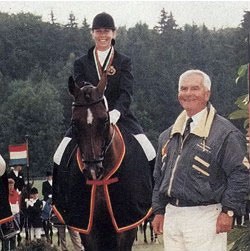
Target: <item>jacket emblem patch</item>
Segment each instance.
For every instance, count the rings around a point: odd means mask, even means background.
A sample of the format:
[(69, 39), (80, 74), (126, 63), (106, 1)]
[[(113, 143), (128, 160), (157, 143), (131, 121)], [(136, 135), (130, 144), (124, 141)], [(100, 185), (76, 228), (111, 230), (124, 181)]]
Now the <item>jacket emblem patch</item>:
[(169, 139), (163, 146), (161, 151), (162, 161), (163, 162), (167, 154), (168, 148), (167, 150), (167, 146), (169, 142)]
[(244, 157), (242, 164), (248, 168), (246, 169), (250, 169), (250, 164), (247, 158), (248, 157)]
[(204, 166), (208, 168), (210, 165), (209, 163), (197, 156), (195, 156), (194, 159), (198, 162)]

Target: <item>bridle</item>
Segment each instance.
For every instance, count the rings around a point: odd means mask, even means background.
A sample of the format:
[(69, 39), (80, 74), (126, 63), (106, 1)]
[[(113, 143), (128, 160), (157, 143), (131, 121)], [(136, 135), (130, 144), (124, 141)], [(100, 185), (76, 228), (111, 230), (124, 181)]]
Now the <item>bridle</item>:
[[(99, 158), (90, 160), (85, 159), (81, 159), (83, 163), (88, 165), (91, 164), (98, 164), (102, 162), (103, 162), (104, 158), (106, 153), (110, 147), (113, 141), (115, 134), (115, 130), (112, 130), (112, 134), (111, 138), (108, 141), (106, 140), (105, 139), (102, 147), (102, 151), (101, 154)], [(104, 102), (104, 98), (103, 96), (96, 100), (91, 102), (81, 103), (76, 102), (72, 102), (72, 107), (84, 107), (88, 108), (92, 106), (101, 102), (105, 103)], [(77, 136), (79, 132), (77, 127), (74, 122), (75, 121), (71, 119), (71, 124), (73, 133), (76, 139), (78, 138)], [(109, 118), (109, 114), (107, 111), (108, 117)], [(103, 138), (105, 138), (104, 135)], [(109, 121), (109, 119), (107, 120)]]
[(90, 102), (82, 103), (78, 103), (74, 101), (73, 103), (72, 101), (72, 107), (91, 107), (91, 106), (99, 103), (104, 101), (104, 97), (103, 96), (98, 99), (94, 101)]

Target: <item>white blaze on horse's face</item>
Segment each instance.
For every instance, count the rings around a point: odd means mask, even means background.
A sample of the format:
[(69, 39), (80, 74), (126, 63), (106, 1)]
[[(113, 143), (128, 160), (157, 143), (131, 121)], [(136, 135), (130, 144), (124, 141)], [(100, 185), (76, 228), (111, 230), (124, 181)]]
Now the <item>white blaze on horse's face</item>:
[(94, 120), (93, 115), (93, 114), (90, 109), (89, 107), (87, 110), (87, 124), (91, 125), (93, 122), (93, 118)]

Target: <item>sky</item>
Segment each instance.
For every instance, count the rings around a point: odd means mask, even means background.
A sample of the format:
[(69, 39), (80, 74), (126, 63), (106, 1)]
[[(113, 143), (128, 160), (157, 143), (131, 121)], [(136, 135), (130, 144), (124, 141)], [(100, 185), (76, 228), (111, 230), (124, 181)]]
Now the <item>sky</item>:
[(170, 14), (171, 11), (179, 27), (182, 27), (186, 24), (195, 24), (199, 26), (204, 24), (210, 29), (216, 28), (217, 29), (231, 27), (238, 27), (242, 20), (245, 11), (250, 11), (250, 1), (141, 1), (137, 0), (131, 1), (84, 1), (26, 1), (0, 1), (0, 11), (9, 13), (30, 12), (36, 15), (42, 16), (42, 21), (49, 21), (51, 10), (53, 11), (57, 23), (65, 24), (68, 22), (69, 14), (72, 13), (76, 16), (76, 20), (80, 25), (85, 17), (90, 25), (94, 17), (97, 14), (104, 11), (112, 15), (115, 21), (115, 25), (118, 27), (122, 26), (131, 27), (140, 22), (148, 24), (149, 28), (153, 28), (160, 19), (160, 13), (163, 8)]

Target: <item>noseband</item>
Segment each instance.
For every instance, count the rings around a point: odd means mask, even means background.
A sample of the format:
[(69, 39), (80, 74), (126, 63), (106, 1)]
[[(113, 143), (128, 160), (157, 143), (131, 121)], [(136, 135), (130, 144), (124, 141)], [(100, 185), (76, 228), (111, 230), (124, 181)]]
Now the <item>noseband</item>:
[(99, 103), (103, 101), (104, 101), (104, 97), (103, 96), (98, 99), (94, 101), (90, 102), (82, 103), (72, 102), (72, 107), (91, 107), (91, 106)]
[[(114, 129), (112, 135), (112, 136), (110, 140), (107, 142), (105, 141), (103, 146), (102, 147), (102, 152), (100, 158), (91, 160), (83, 160), (81, 161), (85, 164), (96, 164), (101, 163), (104, 159), (105, 155), (107, 151), (111, 145), (114, 137), (115, 131)], [(104, 102), (104, 98), (102, 95), (102, 97), (95, 101), (91, 102), (82, 103), (72, 102), (72, 107), (87, 107), (87, 108), (92, 106), (101, 102)], [(73, 120), (71, 120), (71, 124), (73, 128), (76, 127)], [(78, 129), (77, 131), (76, 135), (78, 133)]]

